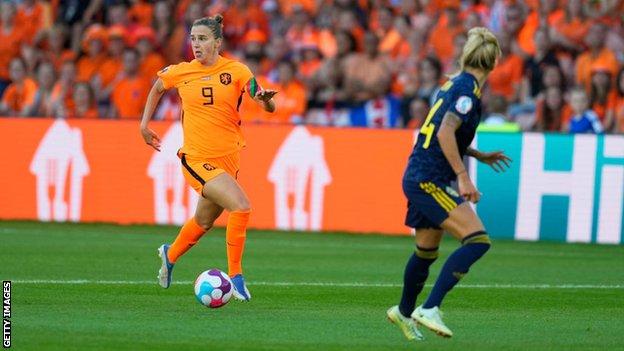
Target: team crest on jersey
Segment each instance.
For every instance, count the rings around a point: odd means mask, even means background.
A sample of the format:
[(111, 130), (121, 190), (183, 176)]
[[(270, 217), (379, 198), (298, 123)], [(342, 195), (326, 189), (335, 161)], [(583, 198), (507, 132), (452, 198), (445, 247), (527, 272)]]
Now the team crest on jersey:
[(225, 85), (227, 85), (231, 83), (232, 77), (231, 79), (231, 74), (227, 73), (221, 73), (220, 76), (220, 82)]
[(471, 110), (473, 106), (472, 100), (470, 97), (466, 96), (460, 96), (457, 101), (455, 107), (455, 108), (458, 112), (462, 114), (466, 114), (471, 111)]
[(453, 196), (458, 197), (459, 197), (459, 195), (454, 189), (449, 186), (445, 186), (447, 187), (445, 189), (447, 193)]
[(205, 163), (202, 165), (207, 171), (211, 171), (216, 169), (217, 168), (213, 166), (208, 163)]

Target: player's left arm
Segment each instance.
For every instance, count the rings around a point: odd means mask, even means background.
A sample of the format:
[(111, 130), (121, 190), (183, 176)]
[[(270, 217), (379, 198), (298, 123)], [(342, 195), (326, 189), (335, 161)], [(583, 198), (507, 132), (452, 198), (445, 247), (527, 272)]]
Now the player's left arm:
[(274, 112), (276, 108), (276, 104), (272, 97), (278, 92), (275, 90), (267, 89), (263, 89), (257, 81), (255, 77), (251, 77), (248, 81), (245, 87), (245, 89), (253, 100), (262, 105), (263, 109), (268, 112)]

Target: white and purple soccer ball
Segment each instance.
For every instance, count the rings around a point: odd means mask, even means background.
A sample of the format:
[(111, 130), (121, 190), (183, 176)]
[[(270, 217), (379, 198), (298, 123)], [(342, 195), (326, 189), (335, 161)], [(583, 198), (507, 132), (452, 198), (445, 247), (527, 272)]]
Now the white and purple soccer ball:
[(197, 278), (194, 285), (195, 296), (200, 303), (210, 308), (218, 308), (223, 306), (228, 303), (233, 293), (233, 286), (231, 281), (227, 274), (217, 269), (212, 269), (207, 271), (202, 272)]

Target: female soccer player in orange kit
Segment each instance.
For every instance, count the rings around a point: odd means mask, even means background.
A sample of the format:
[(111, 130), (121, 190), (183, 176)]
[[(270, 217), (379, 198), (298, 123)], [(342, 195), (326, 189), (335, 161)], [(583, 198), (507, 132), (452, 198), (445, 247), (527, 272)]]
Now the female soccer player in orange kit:
[(181, 98), (184, 144), (178, 152), (182, 165), (182, 171), (186, 180), (201, 196), (198, 202), (195, 215), (184, 224), (172, 245), (164, 244), (158, 250), (162, 263), (159, 273), (159, 284), (164, 288), (168, 288), (171, 282), (172, 269), (179, 258), (197, 242), (202, 235), (212, 227), (214, 222), (225, 208), (229, 213), (226, 232), (228, 271), (234, 286), (234, 296), (240, 300), (249, 301), (251, 297), (243, 279), (241, 263), (246, 234), (246, 229), (251, 210), (247, 196), (236, 180), (239, 169), (239, 152), (245, 145), (241, 131), (238, 111), (244, 93), (248, 94), (268, 112), (275, 111), (275, 104), (272, 98), (277, 92), (273, 90), (265, 90), (260, 87), (249, 68), (242, 63), (219, 56), (219, 50), (223, 40), (222, 29), (223, 16), (217, 15), (213, 17), (196, 20), (191, 27), (190, 37), (195, 60), (169, 66), (161, 70), (149, 94), (141, 122), (141, 134), (147, 144), (160, 152), (160, 140), (157, 134), (149, 128), (148, 124), (161, 97), (167, 89), (176, 87)]

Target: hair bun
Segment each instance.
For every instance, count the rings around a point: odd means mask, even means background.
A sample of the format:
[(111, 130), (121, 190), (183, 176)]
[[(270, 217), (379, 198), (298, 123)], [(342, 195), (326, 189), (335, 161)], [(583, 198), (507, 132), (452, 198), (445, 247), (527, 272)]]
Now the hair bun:
[(214, 21), (218, 22), (216, 23), (222, 24), (223, 20), (223, 16), (221, 14), (217, 14), (213, 16)]

